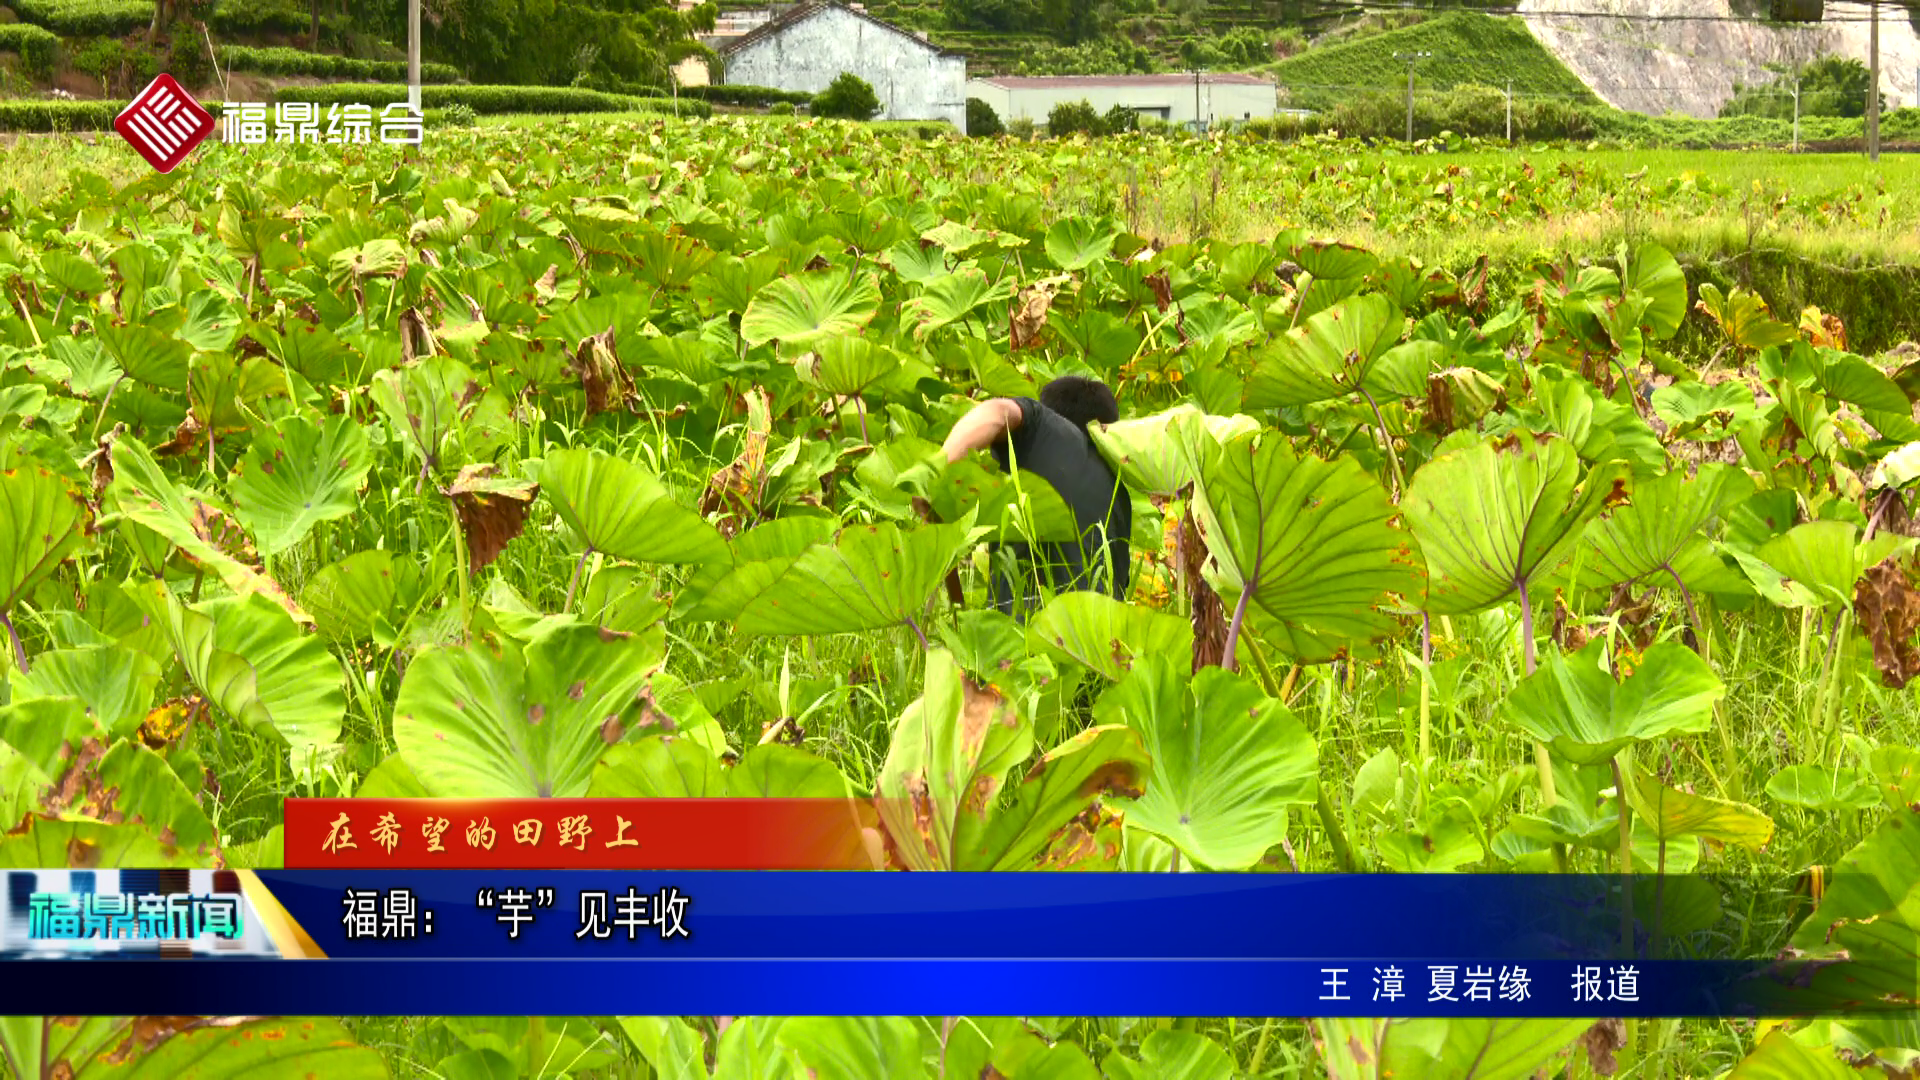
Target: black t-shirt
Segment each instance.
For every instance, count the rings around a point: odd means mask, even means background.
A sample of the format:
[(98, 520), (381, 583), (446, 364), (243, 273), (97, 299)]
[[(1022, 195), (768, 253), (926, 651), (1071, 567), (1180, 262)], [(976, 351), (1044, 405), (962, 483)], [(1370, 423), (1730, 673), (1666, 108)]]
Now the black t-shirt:
[(1043, 542), (1038, 561), (1024, 541), (1005, 544), (1021, 568), (1025, 588), (1017, 589), (996, 564), (993, 592), (996, 609), (1012, 612), (1016, 593), (1024, 596), (1023, 611), (1037, 599), (1036, 576), (1056, 591), (1099, 589), (1123, 600), (1127, 594), (1130, 565), (1131, 505), (1128, 492), (1081, 427), (1031, 398), (1012, 398), (1022, 413), (1022, 423), (989, 449), (1003, 472), (1011, 473), (1016, 466), (1048, 480), (1071, 510), (1081, 537), (1080, 544)]

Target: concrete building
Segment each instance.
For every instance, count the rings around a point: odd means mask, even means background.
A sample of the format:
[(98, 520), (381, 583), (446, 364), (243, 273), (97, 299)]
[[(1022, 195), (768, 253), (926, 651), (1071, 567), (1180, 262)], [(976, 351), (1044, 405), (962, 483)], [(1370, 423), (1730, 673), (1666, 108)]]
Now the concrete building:
[(917, 35), (834, 0), (816, 0), (801, 4), (742, 35), (718, 46), (728, 84), (766, 86), (794, 92), (820, 93), (842, 73), (851, 72), (872, 85), (883, 108), (878, 120), (945, 120), (965, 134), (965, 60)]
[(1177, 74), (1090, 76), (992, 76), (968, 81), (967, 97), (983, 99), (1005, 122), (1025, 118), (1043, 125), (1055, 105), (1085, 100), (1103, 115), (1118, 105), (1135, 111), (1145, 118), (1155, 118), (1178, 125), (1191, 125), (1197, 117), (1206, 124), (1272, 117), (1278, 108), (1275, 82), (1250, 75), (1227, 73)]

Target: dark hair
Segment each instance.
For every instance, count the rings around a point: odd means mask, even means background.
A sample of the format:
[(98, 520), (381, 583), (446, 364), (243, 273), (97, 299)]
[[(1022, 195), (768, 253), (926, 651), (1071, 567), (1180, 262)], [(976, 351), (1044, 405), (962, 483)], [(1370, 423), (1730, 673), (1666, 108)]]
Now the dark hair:
[(1045, 407), (1065, 417), (1084, 430), (1091, 422), (1114, 423), (1119, 417), (1117, 402), (1111, 390), (1103, 383), (1095, 379), (1072, 375), (1055, 378), (1040, 391), (1039, 402)]

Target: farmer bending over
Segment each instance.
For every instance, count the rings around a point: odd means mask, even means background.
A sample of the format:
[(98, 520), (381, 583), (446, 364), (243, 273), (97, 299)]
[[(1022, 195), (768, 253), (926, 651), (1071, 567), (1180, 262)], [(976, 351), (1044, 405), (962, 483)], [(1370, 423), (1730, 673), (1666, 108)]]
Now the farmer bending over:
[(1037, 402), (1030, 398), (996, 398), (976, 406), (956, 424), (942, 447), (948, 463), (956, 462), (975, 449), (987, 448), (1004, 474), (1022, 468), (1048, 480), (1071, 510), (1081, 542), (1042, 542), (1037, 562), (1027, 542), (1004, 544), (1021, 570), (1022, 589), (1016, 606), (1014, 583), (997, 568), (993, 576), (993, 606), (1006, 614), (1023, 614), (1038, 604), (1037, 584), (1043, 583), (1056, 592), (1094, 588), (1124, 600), (1127, 594), (1130, 564), (1131, 506), (1127, 490), (1096, 448), (1086, 428), (1093, 420), (1111, 424), (1119, 417), (1113, 392), (1098, 380), (1066, 375), (1045, 385)]

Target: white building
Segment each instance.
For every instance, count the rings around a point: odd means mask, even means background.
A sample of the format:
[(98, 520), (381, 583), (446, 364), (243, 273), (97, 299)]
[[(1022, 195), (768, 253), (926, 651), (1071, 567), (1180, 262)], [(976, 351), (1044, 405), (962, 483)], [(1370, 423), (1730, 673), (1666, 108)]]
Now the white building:
[(1250, 75), (1230, 73), (1181, 74), (1017, 77), (996, 76), (970, 80), (967, 85), (967, 97), (983, 99), (1004, 122), (1025, 118), (1043, 125), (1055, 105), (1085, 100), (1103, 115), (1117, 105), (1177, 125), (1190, 125), (1196, 118), (1209, 123), (1273, 117), (1278, 107), (1275, 82)]
[(794, 92), (818, 94), (843, 73), (852, 72), (873, 86), (883, 109), (878, 119), (911, 120), (945, 120), (965, 134), (965, 58), (933, 45), (924, 38), (833, 0), (817, 0), (800, 5), (743, 35), (718, 46), (728, 84), (766, 86)]

